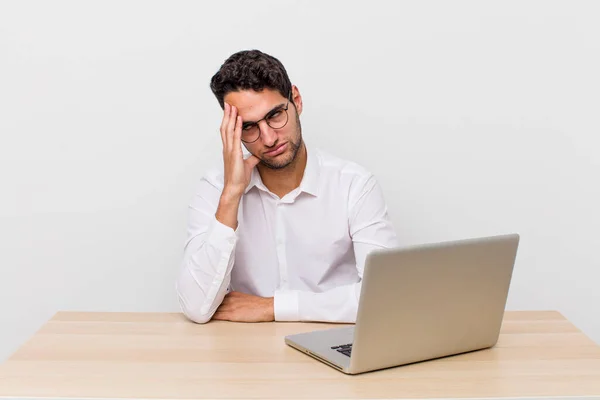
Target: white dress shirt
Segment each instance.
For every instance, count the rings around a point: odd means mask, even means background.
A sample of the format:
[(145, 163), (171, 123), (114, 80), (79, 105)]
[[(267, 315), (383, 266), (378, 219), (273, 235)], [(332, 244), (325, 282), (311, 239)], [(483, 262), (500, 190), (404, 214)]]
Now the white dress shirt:
[(187, 317), (199, 323), (208, 322), (229, 290), (233, 290), (264, 297), (274, 297), (274, 312), (276, 321), (306, 321), (355, 322), (365, 260), (368, 253), (374, 249), (389, 248), (397, 245), (397, 238), (389, 218), (382, 192), (374, 176), (356, 163), (345, 161), (321, 151), (308, 149), (306, 166), (300, 186), (281, 198), (270, 192), (262, 182), (257, 169), (253, 170), (250, 182), (241, 200), (238, 215), (238, 228), (234, 230), (216, 220), (215, 215), (224, 184), (222, 168), (210, 171), (200, 182), (199, 187), (189, 206), (189, 221), (183, 261), (177, 284), (177, 290), (182, 310)]

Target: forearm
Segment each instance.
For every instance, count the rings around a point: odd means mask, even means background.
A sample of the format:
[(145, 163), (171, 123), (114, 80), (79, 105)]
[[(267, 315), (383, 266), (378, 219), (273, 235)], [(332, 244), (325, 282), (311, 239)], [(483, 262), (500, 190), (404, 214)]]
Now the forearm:
[(315, 293), (315, 292), (292, 290), (280, 290), (275, 292), (274, 303), (275, 320), (280, 321), (312, 321), (346, 323), (355, 323), (358, 307), (358, 303), (361, 287), (361, 281), (353, 284), (345, 285), (334, 288), (324, 292)]
[(214, 218), (205, 237), (192, 239), (186, 247), (182, 266), (177, 283), (177, 292), (182, 311), (190, 319), (199, 323), (204, 323), (209, 321), (216, 310), (223, 300), (230, 282), (230, 275), (235, 259), (235, 249), (236, 239), (235, 232), (215, 219)]
[(244, 161), (241, 146), (242, 119), (237, 113), (237, 108), (226, 103), (220, 131), (223, 144), (223, 189), (219, 192), (219, 175), (208, 174), (201, 182), (201, 186), (190, 207), (191, 212), (188, 227), (189, 238), (186, 247), (181, 273), (177, 283), (177, 291), (182, 309), (189, 318), (200, 323), (207, 322), (213, 316), (227, 292), (234, 260), (238, 210), (243, 193), (249, 183), (252, 171), (259, 161), (257, 157), (251, 156)]
[(237, 191), (226, 187), (223, 191), (219, 201), (218, 207), (215, 216), (218, 221), (234, 230), (237, 230), (238, 220), (238, 212), (241, 199), (241, 194)]

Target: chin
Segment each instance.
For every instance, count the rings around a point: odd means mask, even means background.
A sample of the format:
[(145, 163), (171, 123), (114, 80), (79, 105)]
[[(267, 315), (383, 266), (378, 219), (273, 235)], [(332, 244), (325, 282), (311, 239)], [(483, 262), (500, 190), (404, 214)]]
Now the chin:
[(289, 149), (286, 153), (281, 154), (273, 158), (265, 158), (261, 159), (261, 164), (271, 169), (277, 170), (278, 169), (282, 169), (286, 167), (291, 164), (294, 159), (296, 154), (294, 153), (293, 149)]
[(282, 169), (288, 166), (292, 161), (291, 159), (279, 160), (267, 159), (263, 159), (262, 161), (261, 159), (261, 164), (271, 169)]

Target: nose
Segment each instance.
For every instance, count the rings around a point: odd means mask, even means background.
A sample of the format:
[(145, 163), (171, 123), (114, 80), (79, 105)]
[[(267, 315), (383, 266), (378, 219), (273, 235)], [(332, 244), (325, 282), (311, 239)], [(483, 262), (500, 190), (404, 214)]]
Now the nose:
[(272, 147), (277, 141), (277, 132), (274, 131), (265, 121), (261, 121), (260, 123), (259, 121), (259, 127), (261, 134), (261, 138), (263, 142), (263, 144), (267, 147)]

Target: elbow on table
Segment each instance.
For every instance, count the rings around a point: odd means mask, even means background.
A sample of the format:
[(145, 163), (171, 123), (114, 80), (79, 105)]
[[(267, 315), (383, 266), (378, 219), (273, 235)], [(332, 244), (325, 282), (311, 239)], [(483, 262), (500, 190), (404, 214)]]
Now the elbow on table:
[(180, 307), (184, 315), (190, 320), (196, 323), (200, 324), (204, 324), (210, 321), (214, 313), (214, 312), (203, 313), (200, 306), (190, 307), (182, 298), (179, 294), (179, 299)]
[[(186, 296), (185, 291), (182, 291), (181, 284), (179, 281), (176, 286), (176, 290), (181, 310), (186, 317), (190, 320), (196, 323), (203, 324), (210, 321), (213, 315), (216, 310), (205, 310), (204, 302), (197, 298), (193, 301), (188, 298), (191, 296)], [(196, 297), (195, 295), (190, 297)]]

